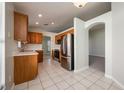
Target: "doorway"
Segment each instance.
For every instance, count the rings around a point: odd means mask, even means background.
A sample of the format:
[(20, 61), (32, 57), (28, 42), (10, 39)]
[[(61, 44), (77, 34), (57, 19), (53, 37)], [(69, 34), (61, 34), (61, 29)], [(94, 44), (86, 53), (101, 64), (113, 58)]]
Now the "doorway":
[(94, 26), (89, 29), (89, 67), (95, 69), (104, 73), (105, 73), (105, 24), (98, 24)]
[(51, 37), (47, 36), (44, 36), (43, 38), (43, 42), (42, 46), (44, 53), (43, 52), (44, 58), (50, 58), (50, 55), (51, 51), (50, 53), (51, 49)]

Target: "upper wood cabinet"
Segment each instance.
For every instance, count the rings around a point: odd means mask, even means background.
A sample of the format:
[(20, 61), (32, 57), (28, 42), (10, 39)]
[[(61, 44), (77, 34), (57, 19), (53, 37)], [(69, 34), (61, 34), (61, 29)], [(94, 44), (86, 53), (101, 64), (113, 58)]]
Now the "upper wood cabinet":
[(43, 37), (42, 33), (32, 32), (28, 32), (28, 43), (33, 44), (41, 44), (42, 43)]
[(60, 44), (63, 38), (63, 36), (67, 35), (68, 33), (73, 34), (74, 34), (74, 29), (70, 29), (72, 30), (69, 30), (65, 32), (59, 34), (55, 36), (55, 42), (56, 44)]
[(23, 42), (27, 41), (27, 37), (28, 27), (28, 16), (24, 14), (16, 12), (14, 12), (14, 40), (21, 41)]
[(55, 42), (56, 44), (60, 44), (62, 40), (62, 36), (60, 35), (56, 35), (55, 38)]

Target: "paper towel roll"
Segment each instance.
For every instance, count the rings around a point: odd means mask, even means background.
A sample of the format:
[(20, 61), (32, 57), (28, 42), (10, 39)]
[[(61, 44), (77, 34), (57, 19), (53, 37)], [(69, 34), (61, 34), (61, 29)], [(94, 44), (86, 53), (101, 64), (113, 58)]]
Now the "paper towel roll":
[(19, 48), (21, 48), (21, 41), (18, 41), (17, 46)]

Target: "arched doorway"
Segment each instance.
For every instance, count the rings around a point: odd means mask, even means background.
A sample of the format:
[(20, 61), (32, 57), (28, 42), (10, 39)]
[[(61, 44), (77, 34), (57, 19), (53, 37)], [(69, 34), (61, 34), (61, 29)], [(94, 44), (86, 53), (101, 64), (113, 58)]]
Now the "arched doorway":
[(74, 22), (75, 36), (75, 40), (74, 38), (75, 45), (74, 43), (75, 47), (75, 72), (81, 71), (85, 70), (89, 68), (89, 42), (88, 43), (89, 39), (89, 34), (88, 36), (89, 29), (96, 25), (101, 23), (105, 24), (105, 76), (109, 78), (111, 78), (112, 74), (112, 25), (111, 12), (107, 12), (109, 13), (106, 13), (90, 20), (86, 21), (84, 21), (78, 18), (74, 18)]
[(105, 24), (101, 22), (99, 23), (97, 23), (91, 26), (88, 31), (88, 38), (89, 36), (88, 40), (89, 44), (88, 42), (89, 46), (89, 67), (92, 69), (94, 69), (103, 73), (105, 73)]

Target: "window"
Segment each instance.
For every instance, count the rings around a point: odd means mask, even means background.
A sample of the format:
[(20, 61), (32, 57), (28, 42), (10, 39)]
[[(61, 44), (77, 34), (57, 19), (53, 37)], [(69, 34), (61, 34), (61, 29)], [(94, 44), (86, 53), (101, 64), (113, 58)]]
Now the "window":
[(51, 42), (50, 39), (47, 43), (48, 47), (48, 51), (50, 51), (51, 47)]

